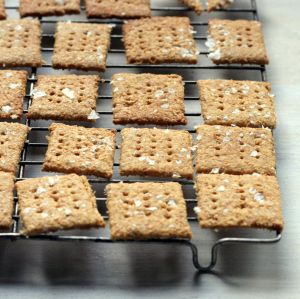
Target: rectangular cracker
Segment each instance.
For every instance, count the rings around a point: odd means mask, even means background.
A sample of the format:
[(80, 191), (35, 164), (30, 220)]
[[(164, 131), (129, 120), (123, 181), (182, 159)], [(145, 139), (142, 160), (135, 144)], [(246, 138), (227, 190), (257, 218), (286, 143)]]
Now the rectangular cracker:
[(49, 171), (67, 173), (75, 173), (85, 175), (93, 175), (107, 178), (111, 178), (113, 174), (113, 167), (115, 147), (115, 130), (111, 130), (99, 128), (86, 128), (78, 126), (72, 126), (55, 123), (49, 127), (50, 135), (48, 139), (48, 150), (47, 150), (43, 166), (43, 171)]
[(41, 29), (39, 20), (21, 19), (23, 20), (12, 20), (0, 21), (0, 64), (4, 67), (16, 67), (18, 66), (23, 67), (27, 66), (32, 67), (38, 67), (42, 65), (43, 61), (41, 54)]
[(215, 10), (228, 8), (234, 1), (235, 0), (207, 0), (208, 10), (208, 12), (211, 12)]
[(5, 8), (5, 4), (4, 0), (0, 0), (0, 20), (2, 20), (6, 19), (7, 15), (6, 14)]
[(107, 53), (110, 46), (110, 40), (111, 26), (103, 24), (88, 24), (78, 23), (58, 22), (55, 35), (54, 53), (52, 57), (52, 63), (54, 68), (59, 69), (75, 69), (100, 71), (104, 71), (106, 67), (106, 63)]
[(16, 185), (18, 196), (20, 212), (20, 216), (23, 227), (21, 233), (25, 235), (33, 235), (61, 230), (74, 229), (78, 228), (83, 229), (98, 227), (104, 227), (105, 223), (97, 208), (96, 199), (86, 177), (73, 174), (69, 175), (35, 178), (17, 182)]
[(123, 30), (125, 50), (128, 63), (137, 64), (147, 63), (149, 64), (172, 63), (179, 62), (183, 63), (196, 64), (198, 53), (190, 24), (189, 18), (185, 17), (152, 17), (138, 20), (131, 20), (123, 25)]
[(0, 99), (0, 119), (20, 119), (23, 113), (23, 105), (24, 97), (26, 93), (27, 72), (25, 71), (4, 70), (0, 70), (0, 86), (1, 90)]
[(116, 124), (126, 124), (130, 123), (145, 124), (170, 125), (185, 125), (187, 121), (184, 114), (185, 110), (184, 105), (184, 87), (182, 77), (174, 74), (169, 75), (141, 74), (130, 74), (123, 73), (113, 75), (112, 80), (113, 114), (113, 122)]
[(11, 173), (4, 172), (0, 171), (0, 228), (3, 229), (8, 229), (12, 226), (13, 202), (14, 177), (15, 176)]
[(197, 129), (197, 134), (198, 146), (196, 158), (196, 169), (198, 173), (217, 173), (222, 172), (230, 174), (247, 174), (258, 173), (268, 175), (276, 175), (275, 164), (275, 152), (272, 134), (270, 129), (266, 128), (246, 128), (234, 127), (218, 126), (200, 125)]
[(263, 35), (261, 25), (259, 21), (239, 20), (213, 19), (208, 21), (210, 22), (208, 27), (209, 35), (206, 45), (209, 49), (210, 53), (208, 56), (215, 64), (232, 64), (236, 63), (247, 64), (257, 64), (264, 65), (269, 63)]
[(191, 150), (192, 144), (192, 138), (188, 131), (155, 129), (141, 128), (143, 129), (126, 128), (121, 131), (122, 138), (120, 162), (120, 174), (125, 176), (134, 175), (148, 176), (167, 177), (173, 177), (175, 178), (182, 177), (190, 179), (193, 177), (193, 167)]
[(203, 5), (201, 4), (200, 0), (181, 0), (182, 3), (193, 10), (199, 15), (204, 11)]
[(124, 1), (106, 0), (85, 0), (86, 11), (88, 19), (89, 18), (134, 18), (147, 17), (151, 15), (150, 0), (128, 0)]
[(98, 88), (100, 77), (96, 75), (41, 75), (37, 77), (37, 83), (32, 93), (32, 103), (28, 112), (27, 117), (33, 119), (52, 119), (57, 120), (92, 121), (99, 117), (95, 112), (98, 93)]
[(20, 5), (19, 10), (21, 17), (34, 16), (32, 17), (53, 16), (60, 16), (68, 14), (80, 14), (80, 0), (20, 0)]
[(191, 239), (192, 235), (190, 227), (187, 220), (187, 215), (186, 206), (180, 183), (171, 182), (163, 183), (146, 182), (148, 183), (130, 183), (109, 184), (106, 186), (107, 200), (107, 206), (109, 215), (110, 233), (113, 240), (159, 239), (182, 238), (186, 238)]
[(229, 125), (233, 124), (244, 127), (261, 127), (261, 126), (273, 128), (276, 126), (276, 117), (274, 101), (274, 96), (271, 92), (271, 84), (267, 82), (245, 81), (223, 80), (199, 80), (197, 83), (199, 89), (202, 114), (205, 124), (214, 125)]
[(0, 122), (0, 171), (15, 173), (17, 169), (22, 149), (27, 138), (27, 135), (29, 131), (29, 127), (18, 123), (14, 123)]
[(204, 228), (222, 228), (243, 227), (262, 228), (280, 231), (283, 229), (283, 220), (281, 208), (280, 193), (279, 186), (276, 177), (260, 175), (259, 176), (247, 175), (240, 175), (242, 176), (221, 174), (219, 175), (205, 174), (197, 175), (196, 182), (196, 186), (198, 202), (198, 208), (195, 208), (200, 224)]

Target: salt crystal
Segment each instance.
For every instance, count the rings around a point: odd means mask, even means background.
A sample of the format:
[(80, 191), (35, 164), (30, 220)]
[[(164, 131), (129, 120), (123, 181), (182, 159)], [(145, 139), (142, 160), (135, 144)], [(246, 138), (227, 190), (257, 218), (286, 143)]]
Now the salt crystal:
[(198, 207), (194, 207), (193, 209), (196, 214), (200, 214), (201, 213), (201, 209)]
[(258, 152), (255, 150), (251, 152), (250, 156), (253, 157), (257, 157), (258, 156)]
[(41, 194), (47, 191), (46, 190), (46, 189), (40, 186), (39, 186), (36, 191), (36, 194), (40, 195)]
[(98, 113), (97, 114), (95, 110), (92, 110), (88, 116), (87, 118), (91, 120), (99, 119), (100, 117)]
[(220, 49), (218, 49), (208, 54), (208, 57), (213, 60), (219, 60), (221, 58), (221, 54)]
[(158, 98), (162, 96), (163, 94), (164, 96), (164, 91), (162, 90), (157, 90), (154, 95), (157, 99)]
[(46, 96), (46, 93), (44, 91), (36, 89), (33, 89), (32, 93), (33, 99), (35, 99)]
[(160, 106), (162, 109), (168, 109), (169, 108), (169, 104), (164, 104)]
[(62, 93), (66, 96), (71, 99), (74, 99), (75, 97), (74, 90), (68, 89), (70, 88), (64, 88), (62, 91)]
[(18, 83), (10, 83), (9, 86), (10, 89), (15, 89), (20, 86), (22, 85)]
[(7, 105), (6, 106), (2, 106), (1, 110), (5, 113), (7, 113), (11, 112), (12, 108), (11, 106)]
[(220, 168), (213, 168), (210, 173), (214, 174), (218, 174), (220, 170)]
[(224, 192), (225, 191), (225, 187), (222, 185), (218, 187), (217, 190), (219, 192)]

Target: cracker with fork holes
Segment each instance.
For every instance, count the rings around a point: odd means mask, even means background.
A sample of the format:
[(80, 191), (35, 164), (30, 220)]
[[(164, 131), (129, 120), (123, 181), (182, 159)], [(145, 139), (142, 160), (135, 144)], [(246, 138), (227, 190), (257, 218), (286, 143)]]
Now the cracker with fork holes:
[(166, 75), (146, 74), (133, 74), (122, 73), (113, 75), (112, 80), (113, 112), (113, 122), (117, 124), (126, 124), (130, 123), (145, 124), (170, 125), (185, 125), (187, 122), (184, 112), (184, 87), (182, 77), (174, 74)]
[(125, 51), (128, 63), (137, 64), (141, 64), (145, 63), (150, 64), (173, 63), (181, 63), (196, 64), (198, 53), (190, 24), (189, 18), (185, 17), (153, 17), (136, 20), (129, 20), (123, 27)]
[(52, 64), (55, 69), (77, 69), (89, 71), (104, 71), (106, 67), (107, 52), (110, 46), (110, 40), (111, 26), (104, 24), (90, 24), (78, 23), (58, 22), (55, 35), (54, 52), (52, 58)]
[(34, 178), (17, 182), (16, 185), (19, 203), (21, 221), (23, 226), (21, 233), (28, 236), (60, 230), (77, 229), (86, 229), (90, 228), (105, 227), (105, 222), (97, 209), (96, 198), (85, 176), (79, 176), (75, 174), (69, 174), (71, 175)]
[(95, 112), (98, 93), (98, 88), (100, 77), (96, 75), (39, 75), (37, 78), (37, 83), (32, 93), (32, 103), (29, 109), (27, 117), (31, 119), (46, 119), (63, 120), (86, 121), (94, 121), (99, 117)]
[(49, 128), (50, 132), (49, 143), (43, 166), (43, 170), (48, 171), (67, 173), (75, 173), (83, 175), (93, 175), (107, 178), (111, 178), (113, 174), (113, 167), (115, 147), (115, 139), (116, 131), (112, 130), (100, 128), (87, 128), (79, 126), (71, 126), (57, 123), (53, 123)]
[(143, 183), (129, 183), (109, 184), (106, 186), (108, 214), (109, 214), (110, 231), (112, 239), (117, 240), (154, 239), (186, 238), (190, 239), (192, 236), (191, 230), (187, 220), (187, 215), (186, 206), (180, 183), (170, 182), (163, 183), (151, 182)]
[(197, 214), (201, 227), (206, 228), (220, 228), (243, 227), (262, 228), (280, 231), (283, 229), (283, 218), (281, 208), (280, 192), (278, 183), (276, 177), (261, 175), (257, 176), (251, 175), (237, 175), (215, 174), (202, 174), (197, 176), (196, 181), (196, 186), (198, 202), (198, 208), (194, 209)]
[(122, 138), (120, 164), (120, 174), (125, 176), (134, 175), (149, 176), (183, 178), (191, 179), (193, 176), (193, 167), (191, 150), (192, 144), (192, 138), (188, 131), (140, 128), (142, 129), (126, 128), (121, 131)]

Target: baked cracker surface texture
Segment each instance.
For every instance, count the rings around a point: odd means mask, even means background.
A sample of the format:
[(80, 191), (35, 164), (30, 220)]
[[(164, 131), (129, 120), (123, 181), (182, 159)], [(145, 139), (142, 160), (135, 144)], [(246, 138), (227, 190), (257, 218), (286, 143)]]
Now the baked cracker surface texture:
[(190, 239), (192, 235), (187, 219), (187, 215), (186, 206), (180, 183), (171, 182), (161, 183), (148, 182), (146, 183), (127, 183), (109, 184), (106, 186), (107, 200), (107, 206), (109, 215), (110, 231), (112, 239), (117, 240), (154, 239), (186, 238)]
[(2, 20), (6, 19), (7, 15), (6, 14), (5, 8), (5, 4), (4, 0), (0, 0), (0, 20)]
[(207, 3), (208, 8), (208, 12), (211, 12), (215, 10), (228, 8), (229, 7), (233, 4), (234, 0), (208, 0)]
[(201, 0), (181, 0), (182, 3), (193, 10), (199, 15), (204, 11), (204, 8), (200, 1)]

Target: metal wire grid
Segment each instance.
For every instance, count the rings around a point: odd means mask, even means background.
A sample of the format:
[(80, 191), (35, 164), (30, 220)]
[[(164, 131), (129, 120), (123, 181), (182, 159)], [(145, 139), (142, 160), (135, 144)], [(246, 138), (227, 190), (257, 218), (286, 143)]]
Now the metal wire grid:
[[(275, 236), (270, 238), (233, 238), (231, 237), (218, 239), (212, 246), (210, 262), (207, 266), (203, 266), (199, 263), (197, 246), (191, 241), (182, 239), (160, 240), (134, 241), (112, 241), (110, 238), (97, 236), (86, 236), (68, 235), (52, 234), (30, 237), (30, 239), (63, 241), (88, 241), (110, 243), (122, 243), (127, 242), (180, 244), (188, 246), (191, 250), (193, 264), (198, 271), (203, 272), (211, 271), (216, 266), (219, 247), (226, 244), (239, 244), (243, 243), (268, 244), (278, 242), (281, 238), (281, 234), (277, 231)], [(202, 70), (248, 70), (258, 72), (262, 81), (266, 81), (266, 70), (264, 65), (206, 65), (185, 65), (181, 64), (159, 65), (136, 65), (118, 64), (116, 65), (107, 63), (107, 69), (119, 68), (123, 69), (152, 69), (165, 70), (169, 69)], [(17, 180), (21, 180), (25, 179), (25, 166), (41, 165), (43, 161), (34, 161), (28, 158), (28, 147), (37, 148), (47, 147), (47, 143), (27, 141), (21, 154), (18, 173)], [(13, 241), (19, 239), (28, 238), (21, 235), (19, 231), (19, 226), (18, 203), (15, 196), (13, 219), (13, 224), (10, 232), (0, 233), (0, 238), (7, 238)], [(37, 68), (31, 68), (30, 76), (28, 79), (28, 89), (29, 93), (24, 97), (27, 99), (24, 113), (26, 114), (31, 103), (30, 96), (36, 81), (37, 72)], [(220, 10), (233, 13), (246, 13), (250, 14), (254, 20), (258, 20), (258, 16), (256, 4), (256, 0), (250, 0), (250, 8), (246, 9), (239, 9), (235, 8), (223, 10)], [(182, 7), (152, 7), (152, 11), (165, 12), (179, 12), (188, 11), (189, 9)], [(31, 122), (26, 118), (24, 123), (30, 127), (32, 131), (48, 131), (48, 127), (38, 126), (32, 126)], [(110, 19), (108, 20), (93, 20), (92, 23), (111, 23), (120, 26), (123, 22), (119, 20)], [(105, 179), (97, 178), (90, 178), (89, 183), (106, 183)], [(40, 18), (41, 24), (55, 24), (57, 20), (45, 19)], [(99, 115), (112, 115), (112, 110), (98, 110)], [(53, 52), (53, 47), (44, 47), (42, 42), (42, 53)], [(186, 96), (184, 101), (199, 101), (197, 96)], [(207, 26), (207, 22), (201, 22), (195, 21), (190, 23), (195, 26)], [(203, 35), (194, 35), (195, 40), (205, 41), (207, 36)], [(124, 49), (115, 49), (111, 48), (108, 53), (124, 53)], [(185, 180), (177, 180), (183, 185), (193, 185), (193, 181)], [(185, 113), (186, 116), (201, 116), (201, 113), (195, 112)], [(112, 96), (106, 96), (100, 95), (97, 99), (107, 100), (111, 100)], [(111, 39), (122, 39), (122, 34), (112, 34)], [(187, 205), (196, 204), (196, 199), (186, 199)], [(191, 80), (186, 80), (185, 85), (195, 85), (197, 81)], [(43, 39), (53, 38), (53, 34), (42, 34)], [(188, 221), (197, 221), (196, 217), (189, 215)], [(15, 6), (7, 6), (6, 9), (11, 10), (19, 9)], [(134, 181), (146, 181), (143, 179), (128, 179), (127, 182)], [(102, 197), (97, 197), (98, 202), (105, 202), (106, 199)], [(44, 64), (41, 68), (52, 68), (51, 64)], [(102, 83), (109, 84), (110, 79), (104, 79)], [(207, 55), (209, 52), (201, 51), (200, 55)], [(109, 182), (120, 182), (120, 179), (113, 179)], [(195, 130), (189, 129), (189, 133), (195, 133)], [(114, 167), (118, 167), (120, 163), (114, 163)], [(85, 20), (75, 22), (89, 22)], [(121, 126), (116, 130), (120, 132)], [(104, 219), (109, 218), (105, 214)], [(83, 5), (80, 9), (84, 10)]]

